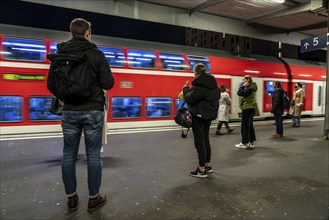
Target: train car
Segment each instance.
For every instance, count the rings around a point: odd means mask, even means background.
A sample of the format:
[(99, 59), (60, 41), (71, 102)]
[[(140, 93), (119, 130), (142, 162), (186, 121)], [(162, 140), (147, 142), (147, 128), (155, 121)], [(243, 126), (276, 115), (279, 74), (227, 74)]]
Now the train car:
[[(108, 92), (109, 98), (108, 125), (110, 129), (136, 128), (166, 126), (175, 126), (173, 118), (176, 111), (182, 103), (177, 97), (186, 81), (194, 80), (193, 68), (196, 63), (204, 63), (210, 73), (216, 78), (218, 85), (225, 84), (232, 98), (231, 119), (239, 119), (239, 100), (236, 92), (244, 75), (251, 75), (258, 85), (257, 100), (260, 112), (260, 118), (271, 117), (271, 97), (273, 93), (272, 82), (277, 79), (282, 82), (284, 90), (292, 97), (293, 86), (297, 82), (301, 82), (306, 93), (303, 114), (312, 115), (324, 115), (326, 69), (325, 64), (321, 63), (254, 55), (247, 56), (235, 55), (222, 51), (200, 48), (134, 40), (92, 35), (92, 40), (105, 55), (111, 67), (115, 80), (115, 87)], [(8, 25), (2, 25), (0, 39), (0, 123), (1, 134), (20, 134), (61, 131), (60, 124), (60, 116), (53, 115), (49, 112), (52, 95), (47, 89), (46, 84), (48, 71), (50, 63), (46, 58), (47, 53), (56, 52), (56, 44), (70, 39), (70, 32), (64, 32)]]

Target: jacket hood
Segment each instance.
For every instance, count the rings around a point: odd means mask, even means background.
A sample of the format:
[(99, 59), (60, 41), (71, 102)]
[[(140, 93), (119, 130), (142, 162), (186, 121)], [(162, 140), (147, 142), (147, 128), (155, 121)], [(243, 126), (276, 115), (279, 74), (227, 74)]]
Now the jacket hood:
[(207, 88), (211, 90), (216, 89), (217, 87), (217, 83), (214, 77), (215, 76), (213, 76), (209, 74), (203, 74), (205, 75), (201, 75), (192, 81), (192, 85), (195, 86), (199, 86)]
[(68, 54), (72, 53), (76, 53), (85, 51), (93, 48), (97, 48), (95, 44), (92, 43), (83, 37), (73, 37), (71, 40), (58, 44), (57, 48), (59, 53), (68, 53)]
[(253, 90), (255, 93), (257, 91), (258, 87), (256, 83), (254, 82), (252, 82), (250, 86)]

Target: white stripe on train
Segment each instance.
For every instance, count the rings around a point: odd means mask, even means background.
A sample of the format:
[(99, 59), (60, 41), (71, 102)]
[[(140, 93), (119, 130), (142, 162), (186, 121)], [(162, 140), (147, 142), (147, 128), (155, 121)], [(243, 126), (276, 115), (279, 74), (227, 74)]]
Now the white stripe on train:
[[(153, 70), (143, 69), (133, 69), (115, 68), (111, 68), (111, 69), (113, 73), (130, 74), (148, 75), (169, 76), (193, 77), (194, 77), (194, 74), (190, 72), (186, 72), (164, 71)], [(4, 67), (25, 68), (47, 69), (48, 70), (50, 65), (48, 64), (35, 64), (19, 62), (12, 62), (0, 61), (0, 67)], [(214, 74), (215, 79), (216, 78), (225, 78), (229, 79), (233, 76), (229, 75), (220, 75)], [(279, 80), (276, 78), (263, 78), (263, 80), (267, 81), (274, 80)], [(290, 81), (286, 78), (280, 78), (280, 81), (286, 82)], [(304, 80), (303, 78), (303, 82), (311, 83), (314, 81), (310, 80)], [(298, 82), (301, 80), (299, 79), (295, 79), (291, 81), (294, 82)]]

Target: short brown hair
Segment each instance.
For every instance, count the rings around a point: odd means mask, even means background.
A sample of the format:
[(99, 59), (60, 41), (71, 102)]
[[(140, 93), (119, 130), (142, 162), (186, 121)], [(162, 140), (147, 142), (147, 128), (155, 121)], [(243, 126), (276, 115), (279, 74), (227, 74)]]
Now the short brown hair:
[(197, 74), (202, 75), (206, 74), (207, 70), (207, 68), (203, 63), (199, 63), (195, 65), (194, 68), (194, 72), (199, 73)]
[(70, 30), (73, 37), (80, 36), (84, 36), (86, 32), (86, 31), (91, 30), (91, 23), (85, 20), (86, 19), (79, 18), (75, 18), (70, 24)]
[(253, 82), (252, 77), (249, 75), (245, 75), (244, 78), (245, 79), (249, 81), (251, 84)]

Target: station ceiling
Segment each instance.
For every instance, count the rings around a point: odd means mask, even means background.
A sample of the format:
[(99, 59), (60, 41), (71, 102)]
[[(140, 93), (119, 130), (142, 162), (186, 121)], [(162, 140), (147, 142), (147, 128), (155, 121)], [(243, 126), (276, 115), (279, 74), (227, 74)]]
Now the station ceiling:
[(248, 25), (261, 28), (265, 26), (277, 29), (283, 33), (287, 33), (298, 32), (309, 35), (316, 36), (322, 35), (328, 33), (328, 11), (325, 7), (325, 0), (286, 0), (282, 3), (277, 3), (281, 0), (141, 0), (139, 1), (150, 3), (187, 10), (191, 14), (198, 12), (200, 12), (233, 19), (242, 20)]

